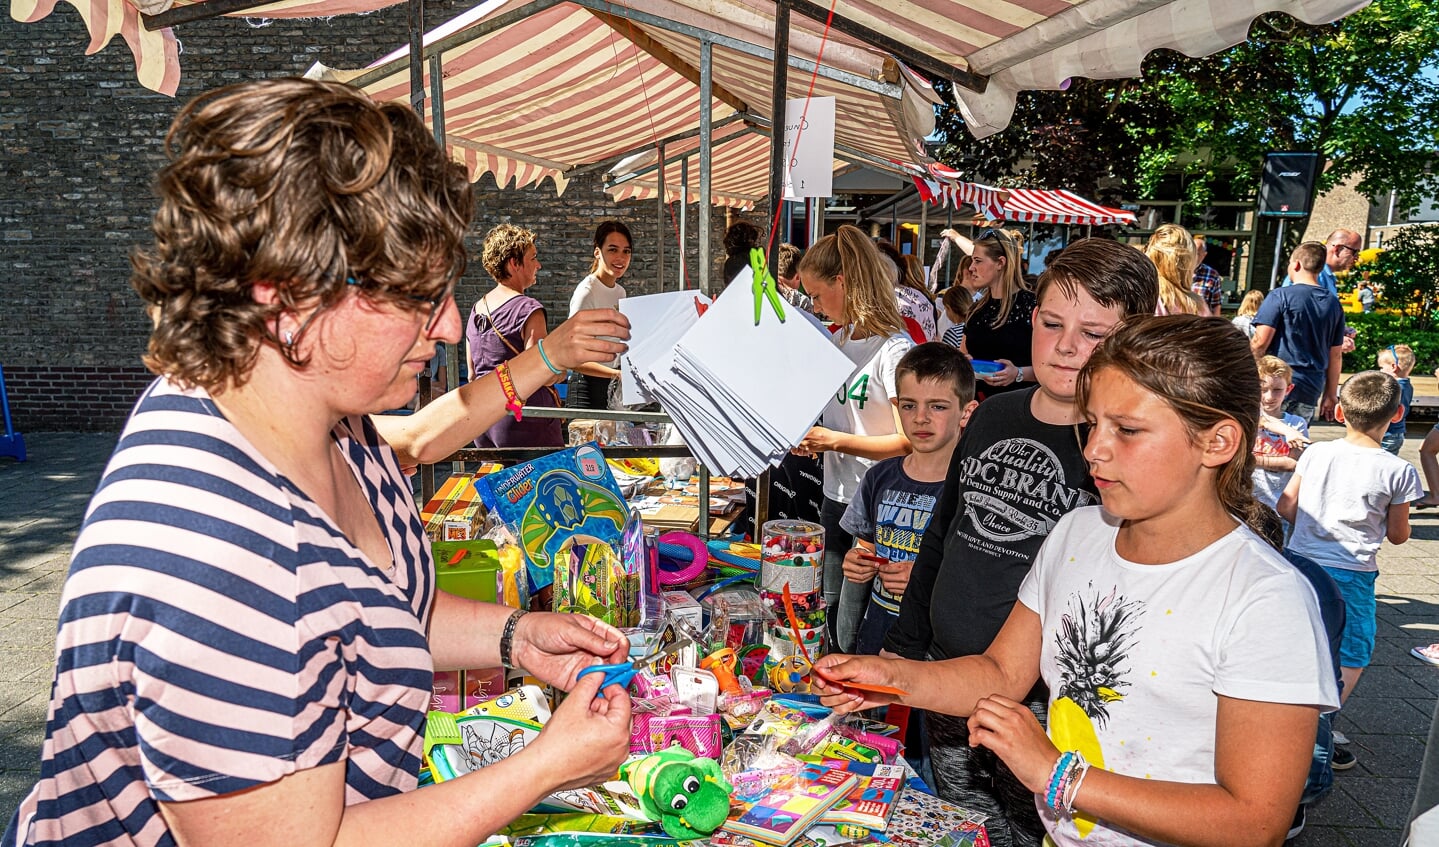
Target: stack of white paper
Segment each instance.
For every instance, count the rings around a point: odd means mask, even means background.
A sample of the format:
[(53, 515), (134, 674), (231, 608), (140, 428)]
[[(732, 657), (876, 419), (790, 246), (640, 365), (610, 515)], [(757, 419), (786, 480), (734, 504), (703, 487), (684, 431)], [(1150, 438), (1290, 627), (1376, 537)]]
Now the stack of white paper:
[(786, 307), (787, 320), (781, 323), (766, 300), (759, 325), (754, 324), (751, 270), (745, 268), (701, 318), (697, 313), (694, 292), (675, 292), (621, 300), (620, 309), (631, 320), (631, 348), (621, 361), (626, 402), (658, 401), (673, 420), (694, 453), (712, 472), (733, 476), (753, 477), (773, 466), (804, 437), (830, 399), (854, 370), (854, 364), (835, 347), (818, 321), (798, 308)]

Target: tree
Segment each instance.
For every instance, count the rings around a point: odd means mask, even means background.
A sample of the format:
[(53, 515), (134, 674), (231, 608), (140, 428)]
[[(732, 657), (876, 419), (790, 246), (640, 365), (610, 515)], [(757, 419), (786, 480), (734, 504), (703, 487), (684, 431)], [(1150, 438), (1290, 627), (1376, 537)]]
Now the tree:
[[(1433, 167), (1439, 140), (1439, 5), (1431, 0), (1379, 0), (1333, 25), (1307, 26), (1277, 12), (1256, 18), (1246, 43), (1198, 60), (1162, 50), (1147, 58), (1142, 79), (1113, 81), (1076, 80), (1067, 92), (1027, 92), (1021, 96), (1012, 128), (979, 142), (967, 136), (956, 108), (946, 106), (938, 122), (947, 142), (938, 148), (938, 158), (988, 180), (1049, 183), (1044, 187), (1100, 186), (1113, 179), (1129, 194), (1148, 194), (1165, 174), (1180, 170), (1186, 174), (1187, 201), (1204, 204), (1218, 179), (1230, 179), (1242, 190), (1256, 188), (1264, 152), (1271, 150), (1313, 150), (1321, 155), (1321, 176), (1315, 190), (1324, 191), (1355, 174), (1363, 176), (1358, 190), (1372, 197), (1396, 190), (1400, 206), (1411, 207), (1424, 195), (1439, 190), (1439, 168)], [(1017, 166), (1030, 154), (1035, 163), (1019, 176)]]
[(1369, 274), (1370, 281), (1382, 288), (1381, 307), (1400, 309), (1407, 316), (1413, 319), (1416, 328), (1424, 330), (1434, 329), (1435, 310), (1439, 307), (1439, 224), (1401, 227), (1392, 237), (1385, 240), (1385, 251), (1378, 255)]

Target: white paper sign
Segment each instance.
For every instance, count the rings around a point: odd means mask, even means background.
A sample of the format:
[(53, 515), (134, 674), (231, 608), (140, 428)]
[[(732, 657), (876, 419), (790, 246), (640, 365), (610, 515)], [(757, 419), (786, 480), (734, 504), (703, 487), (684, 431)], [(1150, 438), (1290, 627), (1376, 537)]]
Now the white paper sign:
[(817, 97), (808, 100), (801, 98), (787, 101), (784, 134), (784, 149), (785, 161), (783, 188), (785, 199), (800, 199), (810, 197), (830, 197), (832, 193), (835, 121), (835, 97)]

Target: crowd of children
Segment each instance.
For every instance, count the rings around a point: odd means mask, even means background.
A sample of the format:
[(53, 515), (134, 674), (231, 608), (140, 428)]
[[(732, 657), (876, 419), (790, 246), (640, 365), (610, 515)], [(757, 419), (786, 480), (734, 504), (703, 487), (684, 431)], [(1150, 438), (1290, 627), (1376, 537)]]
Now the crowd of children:
[[(1160, 280), (1142, 253), (1109, 241), (1085, 240), (1067, 247), (1038, 280), (1032, 316), (1032, 388), (993, 396), (976, 407), (964, 341), (974, 297), (962, 284), (941, 292), (943, 343), (913, 347), (896, 366), (894, 406), (912, 452), (871, 466), (844, 511), (841, 569), (855, 638), (822, 662), (824, 702), (845, 711), (896, 702), (918, 707), (924, 733), (922, 757), (941, 797), (986, 814), (992, 844), (1082, 843), (1102, 831), (1108, 844), (1229, 843), (1239, 828), (1260, 842), (1298, 833), (1306, 809), (1354, 759), (1329, 722), (1352, 693), (1374, 649), (1376, 554), (1381, 543), (1408, 540), (1408, 506), (1431, 507), (1414, 467), (1397, 458), (1413, 393), (1414, 351), (1402, 343), (1381, 350), (1374, 370), (1354, 375), (1340, 389), (1336, 418), (1346, 426), (1344, 439), (1312, 444), (1307, 421), (1284, 411), (1294, 373), (1279, 357), (1252, 355), (1243, 326), (1197, 316), (1154, 317)], [(1438, 426), (1425, 443), (1429, 491), (1439, 489)], [(908, 693), (897, 699), (844, 687), (845, 681), (893, 686)], [(1439, 644), (1414, 653), (1439, 665)], [(1201, 822), (1217, 819), (1240, 825), (1214, 829)]]

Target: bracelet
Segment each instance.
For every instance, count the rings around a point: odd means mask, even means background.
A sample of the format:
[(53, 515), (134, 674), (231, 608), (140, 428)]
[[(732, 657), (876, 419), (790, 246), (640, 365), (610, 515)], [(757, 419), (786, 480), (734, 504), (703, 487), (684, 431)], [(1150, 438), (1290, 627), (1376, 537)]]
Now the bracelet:
[(519, 619), (528, 613), (522, 609), (516, 609), (508, 617), (502, 631), (499, 643), (499, 653), (502, 666), (507, 668), (514, 667), (512, 655), (513, 640)]
[(1052, 809), (1057, 808), (1056, 799), (1060, 794), (1060, 790), (1070, 766), (1076, 754), (1071, 751), (1064, 751), (1056, 762), (1052, 771), (1045, 796), (1045, 803)]
[(537, 344), (539, 354), (543, 362), (553, 375), (560, 375), (563, 371), (555, 366), (548, 357), (544, 347), (544, 339), (538, 339)]
[(1090, 764), (1082, 756), (1077, 754), (1079, 763), (1077, 773), (1062, 800), (1063, 812), (1072, 819), (1075, 813), (1075, 805), (1081, 785), (1090, 768)]
[(502, 363), (494, 371), (506, 400), (506, 409), (514, 418), (517, 423), (522, 420), (522, 403), (517, 392), (507, 363)]

